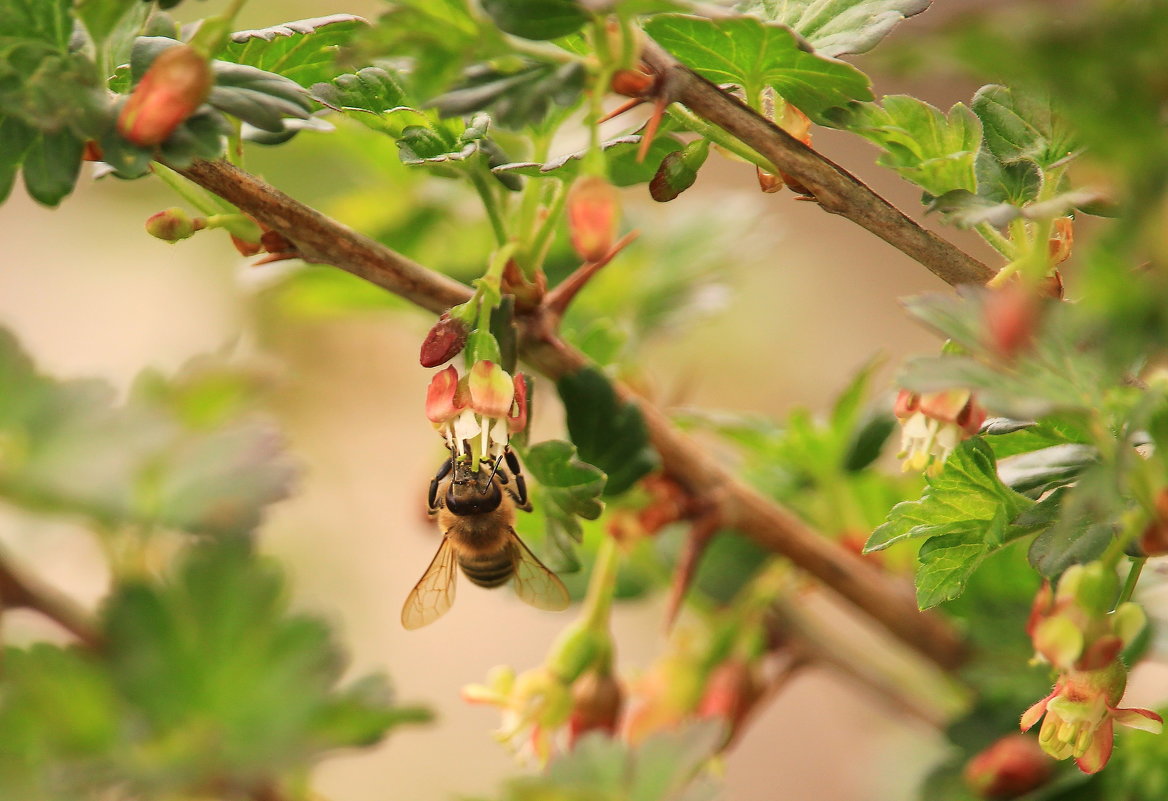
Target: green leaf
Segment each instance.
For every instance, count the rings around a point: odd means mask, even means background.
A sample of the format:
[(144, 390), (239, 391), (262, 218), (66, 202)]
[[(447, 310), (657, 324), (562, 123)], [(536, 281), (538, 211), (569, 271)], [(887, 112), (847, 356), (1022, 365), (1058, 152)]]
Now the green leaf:
[[(662, 160), (669, 154), (683, 148), (683, 143), (671, 135), (659, 135), (652, 143), (644, 160), (639, 162), (636, 158), (642, 136), (634, 134), (615, 138), (602, 143), (601, 147), (608, 165), (608, 175), (614, 185), (622, 187), (645, 183), (653, 178)], [(589, 151), (585, 149), (571, 153), (545, 163), (521, 162), (500, 165), (492, 170), (496, 175), (516, 174), (531, 177), (554, 177), (570, 184), (579, 174), (580, 168)]]
[(336, 110), (346, 112), (365, 112), (352, 115), (361, 122), (377, 130), (385, 130), (379, 118), (392, 109), (402, 106), (405, 102), (405, 94), (396, 76), (381, 67), (367, 67), (355, 73), (338, 76), (330, 82), (313, 84), (311, 94), (316, 100)]
[(1006, 523), (1000, 509), (984, 526), (974, 522), (955, 522), (937, 529), (937, 533), (923, 543), (918, 553), (919, 562), (916, 577), (916, 595), (918, 607), (923, 610), (958, 597), (984, 557), (1002, 545)]
[(713, 20), (682, 15), (661, 15), (651, 18), (645, 25), (646, 32), (681, 61), (714, 83), (732, 83), (741, 86), (752, 103), (766, 86), (773, 87), (776, 92), (814, 119), (819, 120), (828, 109), (856, 100), (871, 100), (872, 95), (867, 77), (851, 65), (815, 54), (802, 48), (796, 35), (784, 26), (768, 25), (750, 17)]
[(832, 121), (870, 140), (885, 151), (878, 160), (879, 164), (889, 167), (933, 196), (939, 196), (956, 189), (975, 192), (977, 187), (974, 166), (982, 137), (981, 124), (975, 114), (962, 104), (956, 104), (946, 113), (921, 100), (905, 95), (885, 96), (880, 105), (873, 103), (853, 104), (846, 110), (832, 114)]
[(589, 19), (589, 15), (578, 0), (482, 0), (482, 7), (500, 29), (508, 33), (528, 39), (539, 40), (548, 40), (570, 35), (580, 29)]
[(24, 153), (22, 172), (24, 184), (30, 196), (42, 205), (54, 207), (73, 191), (79, 174), (84, 143), (70, 131), (62, 130), (55, 133), (42, 132), (34, 134)]
[[(259, 423), (225, 420), (214, 428), (195, 426), (176, 409), (163, 405), (157, 392), (148, 397), (133, 395), (122, 405), (114, 405), (114, 389), (98, 381), (56, 381), (40, 374), (9, 333), (0, 331), (0, 385), (6, 387), (0, 402), (0, 450), (4, 455), (4, 469), (0, 476), (0, 495), (12, 504), (40, 513), (80, 515), (104, 527), (134, 526), (143, 531), (161, 527), (214, 535), (246, 534), (257, 526), (264, 506), (286, 496), (292, 471), (271, 428)], [(182, 374), (170, 380), (176, 391), (190, 379)]]
[(949, 455), (941, 472), (928, 480), (928, 486), (920, 499), (897, 504), (890, 512), (887, 521), (873, 532), (865, 546), (865, 552), (881, 551), (898, 541), (953, 533), (953, 527), (967, 525), (991, 538), (995, 535), (993, 520), (1000, 515), (1002, 521), (1011, 521), (1032, 505), (1032, 501), (1008, 488), (998, 477), (993, 452), (979, 437), (964, 442)]
[(141, 3), (137, 0), (78, 0), (76, 11), (78, 17), (85, 26), (91, 38), (98, 43), (103, 43), (118, 26), (124, 17), (132, 10), (140, 10)]
[(574, 109), (582, 97), (586, 74), (582, 61), (573, 61), (562, 65), (523, 60), (517, 64), (505, 62), (489, 62), (471, 67), (461, 83), (428, 103), (444, 116), (463, 116), (473, 112), (489, 110), (494, 120), (503, 127), (517, 130), (527, 126), (537, 126), (554, 113), (557, 119)]
[[(1041, 219), (1065, 216), (1077, 207), (1083, 207), (1098, 202), (1102, 196), (1096, 190), (1090, 189), (1073, 190), (1050, 198), (1040, 203), (1029, 203), (1022, 205), (1010, 202), (999, 202), (990, 197), (975, 194), (963, 189), (956, 189), (947, 192), (931, 201), (927, 207), (927, 211), (939, 211), (948, 223), (959, 227), (966, 228), (985, 223), (1000, 227), (1017, 218), (1032, 219)], [(1028, 191), (1021, 184), (1012, 188), (1023, 192)], [(1025, 165), (1030, 162), (1018, 162)]]
[(586, 368), (559, 378), (557, 388), (565, 409), (569, 433), (583, 460), (603, 471), (609, 477), (603, 491), (606, 496), (620, 495), (659, 464), (659, 458), (649, 445), (648, 434), (642, 415), (636, 404), (618, 399), (608, 379), (596, 368)]
[(655, 733), (636, 746), (597, 732), (586, 734), (568, 751), (554, 759), (540, 775), (522, 777), (509, 782), (502, 797), (506, 801), (578, 801), (608, 799), (620, 799), (630, 801), (713, 801), (719, 789), (702, 770), (725, 741), (724, 723), (710, 718), (673, 731)]
[(287, 77), (303, 87), (331, 80), (337, 75), (335, 64), (338, 51), (350, 42), (357, 32), (368, 26), (368, 22), (362, 18), (351, 14), (335, 14), (328, 16), (294, 21), (263, 29), (239, 31), (233, 34), (229, 43), (219, 56), (222, 60), (250, 66)]
[[(1054, 581), (1067, 568), (1074, 564), (1087, 563), (1100, 557), (1115, 538), (1117, 522), (1126, 510), (1127, 504), (1117, 493), (1113, 466), (1098, 464), (1084, 470), (1075, 485), (1058, 495), (1058, 520), (1037, 536), (1031, 544), (1028, 555), (1031, 566), (1045, 577)], [(1049, 518), (1053, 510), (1048, 510), (1044, 517)]]
[(1074, 480), (1083, 470), (1099, 461), (1099, 452), (1093, 445), (1067, 443), (1053, 446), (1007, 458), (999, 464), (999, 476), (1004, 483), (1015, 491), (1031, 497), (1037, 497), (1053, 487), (1066, 484)]
[(280, 132), (284, 130), (283, 117), (305, 119), (310, 116), (312, 108), (307, 92), (295, 82), (280, 75), (245, 65), (217, 61), (212, 64), (217, 81), (208, 98), (208, 104), (265, 131)]
[(987, 85), (978, 90), (971, 103), (972, 110), (981, 119), (985, 141), (989, 150), (998, 161), (1008, 163), (1024, 159), (1032, 161), (1045, 170), (1068, 157), (1079, 147), (1073, 132), (1057, 115), (1049, 98), (999, 85)]
[(828, 56), (863, 53), (873, 48), (896, 26), (906, 18), (922, 12), (930, 6), (930, 0), (822, 0), (740, 0), (735, 4), (737, 9), (789, 27), (808, 41), (816, 51)]
[(1020, 206), (1035, 201), (1043, 183), (1043, 174), (1036, 163), (1027, 159), (1006, 163), (999, 162), (982, 143), (983, 147), (976, 158), (975, 167), (978, 195), (992, 201), (1002, 202)]
[(529, 474), (538, 482), (533, 489), (533, 503), (544, 516), (549, 566), (561, 573), (578, 571), (581, 563), (575, 552), (576, 545), (582, 541), (583, 531), (579, 519), (594, 520), (599, 517), (604, 507), (601, 497), (606, 479), (600, 470), (579, 460), (574, 446), (570, 443), (558, 440), (549, 440), (531, 447), (524, 455), (524, 463)]

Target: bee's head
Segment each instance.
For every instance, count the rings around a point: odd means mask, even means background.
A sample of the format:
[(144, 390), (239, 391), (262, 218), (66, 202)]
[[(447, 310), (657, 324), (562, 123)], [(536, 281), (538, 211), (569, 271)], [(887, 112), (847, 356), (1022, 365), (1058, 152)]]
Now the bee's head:
[(492, 478), (491, 472), (485, 470), (473, 471), (468, 464), (458, 463), (455, 468), (453, 477), (448, 486), (445, 499), (445, 506), (451, 513), (464, 516), (491, 512), (498, 508), (502, 501), (502, 494), (498, 485)]

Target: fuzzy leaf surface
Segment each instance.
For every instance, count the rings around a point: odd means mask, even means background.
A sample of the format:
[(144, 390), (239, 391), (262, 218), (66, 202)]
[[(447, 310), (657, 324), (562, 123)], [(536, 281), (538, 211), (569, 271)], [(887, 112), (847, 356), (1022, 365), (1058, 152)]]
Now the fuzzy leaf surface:
[(804, 50), (794, 33), (786, 26), (765, 24), (752, 16), (715, 20), (683, 15), (661, 15), (652, 18), (644, 25), (648, 34), (672, 54), (704, 77), (716, 83), (732, 83), (740, 86), (751, 96), (769, 86), (812, 118), (819, 119), (830, 108), (842, 106), (851, 101), (872, 99), (868, 77), (851, 65)]
[(339, 73), (334, 67), (337, 52), (352, 40), (353, 36), (369, 24), (362, 18), (348, 13), (294, 21), (263, 29), (239, 31), (233, 34), (227, 46), (219, 55), (219, 59), (250, 66), (287, 77), (303, 87), (330, 80)]
[(820, 53), (827, 56), (864, 53), (874, 47), (906, 18), (922, 12), (930, 6), (932, 0), (816, 0), (740, 0), (736, 5), (736, 9), (770, 21), (786, 25), (804, 38)]

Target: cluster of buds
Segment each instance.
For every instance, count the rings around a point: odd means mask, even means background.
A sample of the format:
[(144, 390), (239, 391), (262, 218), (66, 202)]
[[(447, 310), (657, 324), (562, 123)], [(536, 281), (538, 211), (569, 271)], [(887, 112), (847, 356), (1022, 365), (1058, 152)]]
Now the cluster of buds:
[(206, 57), (189, 45), (176, 45), (165, 50), (155, 58), (123, 107), (117, 121), (117, 130), (126, 140), (141, 147), (152, 147), (162, 143), (207, 100), (214, 83), (214, 75)]
[(528, 384), (524, 375), (518, 373), (513, 377), (491, 360), (475, 361), (467, 376), (461, 376), (455, 366), (450, 365), (433, 376), (427, 392), (426, 415), (444, 437), (452, 453), (484, 461), (495, 461), (505, 452), (511, 435), (526, 428)]
[(932, 473), (938, 472), (952, 450), (965, 439), (977, 433), (986, 418), (986, 411), (968, 390), (956, 389), (929, 393), (917, 393), (901, 390), (895, 402), (895, 414), (901, 425), (902, 437), (899, 457), (904, 459), (903, 470), (907, 472), (927, 469)]
[(1045, 585), (1037, 597), (1027, 628), (1039, 657), (1054, 666), (1059, 676), (1051, 693), (1022, 714), (1021, 727), (1024, 732), (1043, 719), (1038, 741), (1045, 752), (1058, 760), (1073, 757), (1081, 770), (1092, 774), (1103, 768), (1111, 754), (1115, 723), (1154, 732), (1162, 730), (1162, 718), (1150, 710), (1118, 707), (1126, 687), (1128, 671), (1119, 654), (1142, 630), (1147, 622), (1140, 606), (1129, 602), (1108, 611), (1120, 588), (1114, 571), (1099, 562), (1067, 568), (1055, 592)]

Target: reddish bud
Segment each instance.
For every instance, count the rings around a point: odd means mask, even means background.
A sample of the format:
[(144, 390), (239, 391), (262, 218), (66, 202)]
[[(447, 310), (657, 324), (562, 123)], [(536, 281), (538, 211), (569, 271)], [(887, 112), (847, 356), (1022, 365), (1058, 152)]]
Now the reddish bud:
[(1051, 234), (1048, 243), (1049, 256), (1052, 264), (1057, 265), (1066, 260), (1071, 254), (1074, 240), (1073, 225), (1073, 219), (1069, 217), (1061, 217), (1054, 220)]
[(1005, 360), (1012, 360), (1020, 353), (1030, 348), (1041, 319), (1043, 309), (1042, 300), (1034, 290), (1017, 282), (1012, 282), (986, 295), (983, 313), (988, 347)]
[(573, 744), (583, 734), (589, 731), (600, 730), (612, 735), (616, 732), (623, 705), (624, 697), (620, 683), (609, 673), (600, 673), (596, 671), (589, 671), (574, 683), (572, 691), (573, 697), (573, 704), (568, 723), (569, 731), (569, 745)]
[(620, 210), (620, 200), (616, 189), (606, 180), (598, 176), (585, 176), (577, 180), (570, 189), (566, 201), (566, 208), (570, 235), (573, 246), (579, 256), (588, 262), (601, 260), (611, 248), (617, 232)]
[(145, 224), (146, 231), (153, 236), (168, 242), (174, 243), (192, 236), (195, 232), (204, 228), (207, 222), (203, 217), (191, 218), (182, 208), (174, 207), (155, 214), (148, 218)]
[(622, 69), (617, 71), (613, 74), (610, 84), (612, 91), (618, 94), (630, 97), (643, 97), (652, 93), (657, 83), (656, 77), (638, 70)]
[(775, 193), (781, 190), (785, 186), (782, 174), (775, 174), (767, 172), (756, 166), (756, 175), (760, 190), (765, 193)]
[(146, 147), (160, 144), (206, 100), (215, 81), (210, 65), (204, 57), (189, 45), (177, 45), (166, 50), (157, 56), (123, 107), (118, 119), (117, 128), (120, 134), (135, 145)]
[(1140, 550), (1146, 556), (1158, 556), (1168, 554), (1168, 488), (1163, 488), (1157, 494), (1154, 501), (1155, 513), (1153, 517), (1148, 523), (1139, 541)]
[(967, 786), (979, 797), (987, 799), (1012, 799), (1025, 794), (1043, 785), (1051, 778), (1054, 768), (1054, 761), (1044, 753), (1036, 740), (1032, 737), (1019, 734), (1013, 734), (1000, 739), (972, 758), (967, 764), (963, 774)]
[(724, 719), (729, 724), (731, 740), (736, 735), (749, 712), (761, 695), (761, 690), (755, 679), (750, 664), (740, 659), (730, 658), (715, 667), (708, 679), (704, 692), (697, 709), (698, 717), (715, 717)]
[(258, 242), (254, 242), (242, 239), (234, 234), (230, 234), (231, 241), (238, 252), (245, 257), (249, 257), (257, 254), (264, 250), (263, 246)]
[(466, 406), (466, 401), (460, 389), (458, 372), (452, 365), (433, 375), (427, 391), (426, 406), (426, 415), (434, 424), (439, 425), (447, 422), (460, 414)]
[(420, 352), (420, 364), (424, 367), (436, 367), (450, 360), (462, 350), (466, 342), (468, 333), (466, 325), (462, 320), (451, 318), (447, 312), (442, 314), (438, 320), (430, 330), (422, 344)]
[(84, 145), (82, 156), (83, 161), (96, 162), (103, 161), (103, 153), (99, 144), (93, 140), (87, 140)]

